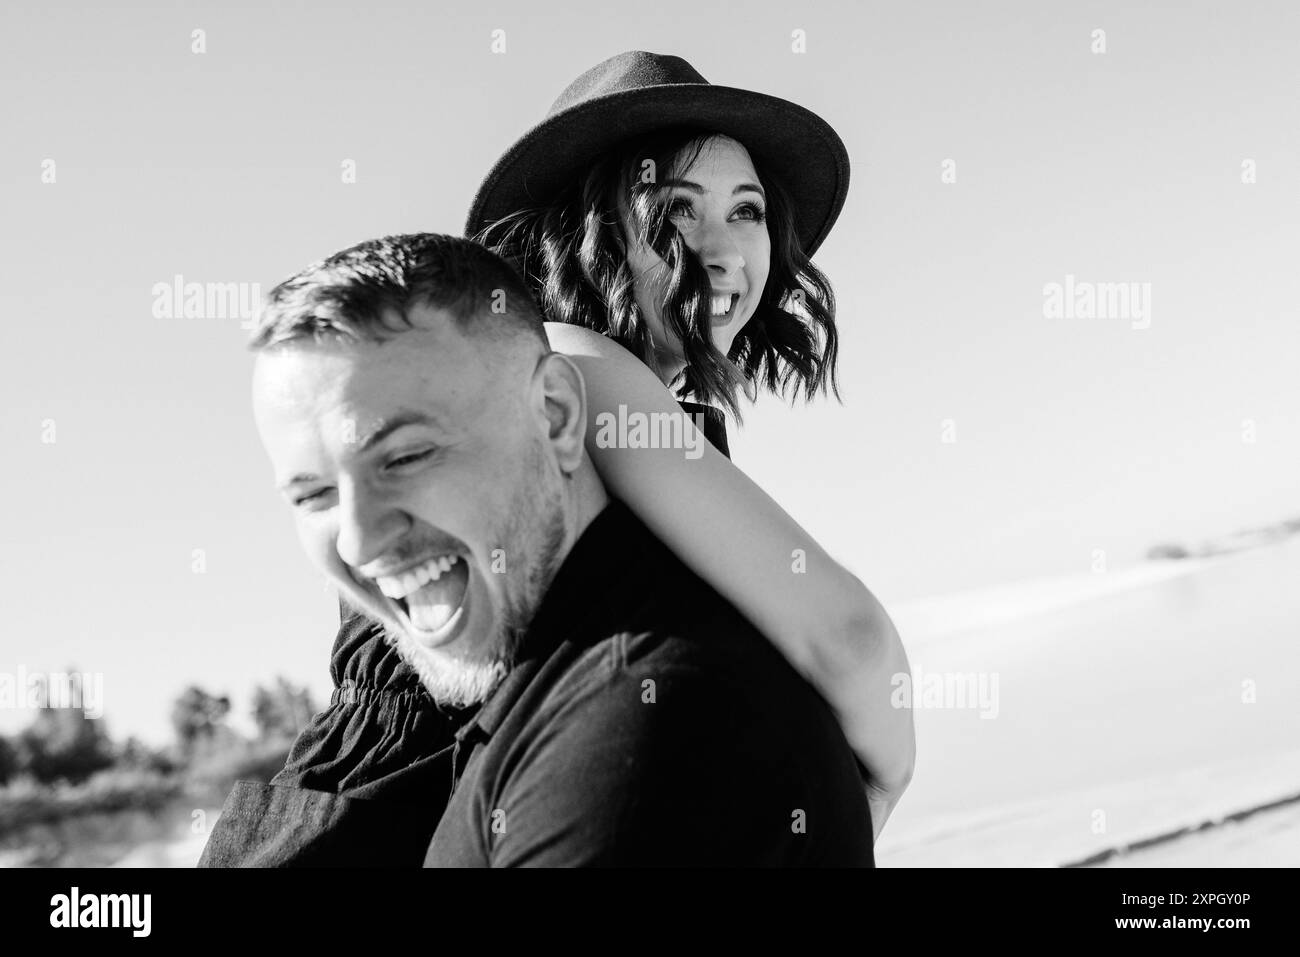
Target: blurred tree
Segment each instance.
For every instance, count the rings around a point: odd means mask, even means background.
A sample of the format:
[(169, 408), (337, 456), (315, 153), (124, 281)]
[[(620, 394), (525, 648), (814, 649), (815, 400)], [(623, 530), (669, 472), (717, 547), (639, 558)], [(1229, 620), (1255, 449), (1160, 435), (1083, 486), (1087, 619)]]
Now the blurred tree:
[(215, 696), (192, 684), (175, 701), (172, 708), (171, 719), (181, 755), (186, 760), (194, 756), (195, 752), (206, 745), (211, 745), (224, 728), (224, 722), (230, 710), (229, 696)]
[(296, 687), (279, 675), (271, 688), (257, 687), (253, 693), (252, 714), (261, 739), (296, 737), (317, 710), (307, 687)]
[(38, 782), (49, 783), (62, 779), (74, 783), (79, 783), (98, 771), (111, 766), (114, 762), (113, 748), (103, 721), (87, 717), (81, 709), (45, 706), (38, 711), (32, 724), (20, 734), (18, 741), (19, 769), (30, 773)]
[(117, 762), (125, 768), (169, 774), (176, 770), (176, 764), (172, 757), (163, 751), (150, 746), (131, 735), (122, 747)]
[(19, 760), (18, 749), (6, 738), (0, 735), (0, 787), (5, 784), (19, 771)]

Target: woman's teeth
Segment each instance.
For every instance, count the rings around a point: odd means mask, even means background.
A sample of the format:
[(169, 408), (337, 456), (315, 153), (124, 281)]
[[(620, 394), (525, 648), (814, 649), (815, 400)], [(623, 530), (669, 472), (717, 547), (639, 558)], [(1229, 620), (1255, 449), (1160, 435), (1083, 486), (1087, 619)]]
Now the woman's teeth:
[(715, 317), (726, 314), (730, 310), (734, 296), (734, 294), (723, 295), (713, 295), (711, 298), (711, 317)]
[(405, 597), (431, 581), (436, 581), (456, 563), (461, 560), (457, 555), (443, 555), (431, 559), (416, 568), (408, 570), (399, 576), (385, 576), (375, 579), (377, 587), (384, 595), (395, 600)]

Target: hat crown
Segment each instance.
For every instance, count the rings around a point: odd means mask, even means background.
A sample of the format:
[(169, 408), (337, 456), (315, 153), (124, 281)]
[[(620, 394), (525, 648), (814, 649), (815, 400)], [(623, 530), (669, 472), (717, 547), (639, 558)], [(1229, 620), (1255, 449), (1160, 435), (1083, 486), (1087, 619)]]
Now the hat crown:
[(643, 51), (629, 51), (610, 58), (583, 73), (564, 90), (551, 106), (548, 117), (562, 112), (588, 100), (630, 90), (669, 85), (690, 84), (708, 85), (708, 81), (685, 60), (677, 56), (656, 54)]

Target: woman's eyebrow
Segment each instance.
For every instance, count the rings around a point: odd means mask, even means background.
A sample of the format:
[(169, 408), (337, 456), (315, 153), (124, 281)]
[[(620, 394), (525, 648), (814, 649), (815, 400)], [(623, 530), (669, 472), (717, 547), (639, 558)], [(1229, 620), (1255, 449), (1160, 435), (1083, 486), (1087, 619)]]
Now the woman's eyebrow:
[[(682, 188), (701, 195), (706, 191), (700, 184), (685, 179), (672, 178), (665, 181), (661, 184), (662, 188)], [(747, 182), (737, 185), (732, 191), (733, 196), (742, 192), (756, 192), (766, 200), (765, 191), (756, 183)]]

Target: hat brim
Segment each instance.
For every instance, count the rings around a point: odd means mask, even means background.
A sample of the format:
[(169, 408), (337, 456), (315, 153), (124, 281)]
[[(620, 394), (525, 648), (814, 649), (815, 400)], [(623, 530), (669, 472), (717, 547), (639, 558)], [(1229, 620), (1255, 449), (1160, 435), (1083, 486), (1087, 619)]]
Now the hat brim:
[(831, 126), (811, 111), (780, 98), (745, 90), (708, 84), (689, 83), (653, 86), (595, 97), (545, 119), (513, 144), (487, 174), (472, 203), (465, 223), (467, 236), (521, 209), (545, 205), (587, 168), (597, 156), (630, 138), (672, 126), (692, 126), (726, 135), (743, 144), (765, 175), (776, 177), (792, 199), (796, 233), (803, 253), (810, 257), (821, 246), (843, 207), (849, 183), (849, 159), (843, 143)]

